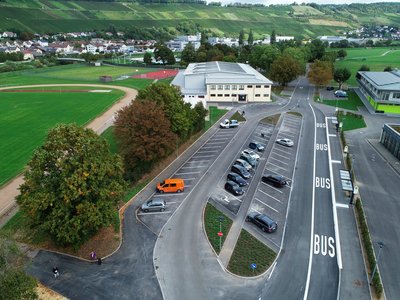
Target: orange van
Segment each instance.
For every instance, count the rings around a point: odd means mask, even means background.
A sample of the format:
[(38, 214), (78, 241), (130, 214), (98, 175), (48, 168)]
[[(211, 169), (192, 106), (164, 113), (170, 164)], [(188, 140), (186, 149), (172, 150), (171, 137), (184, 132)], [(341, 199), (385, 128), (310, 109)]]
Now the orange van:
[(179, 193), (184, 191), (184, 181), (183, 179), (173, 178), (168, 178), (170, 179), (166, 179), (162, 182), (157, 184), (157, 191), (161, 193), (165, 193), (163, 192), (170, 193), (175, 193), (175, 192)]

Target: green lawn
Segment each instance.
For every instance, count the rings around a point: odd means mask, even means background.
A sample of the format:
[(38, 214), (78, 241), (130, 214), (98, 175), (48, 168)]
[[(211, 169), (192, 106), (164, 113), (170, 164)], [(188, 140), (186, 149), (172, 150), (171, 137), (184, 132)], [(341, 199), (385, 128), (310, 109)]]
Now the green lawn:
[(343, 123), (343, 125), (342, 130), (345, 131), (357, 129), (367, 127), (362, 115), (361, 115), (350, 113), (345, 114), (339, 113), (338, 116), (339, 121)]
[(27, 70), (0, 74), (0, 87), (22, 85), (45, 84), (72, 84), (77, 83), (82, 84), (98, 84), (123, 86), (139, 89), (146, 87), (154, 81), (150, 79), (131, 78), (104, 83), (99, 80), (99, 76), (105, 75), (109, 75), (115, 78), (124, 75), (130, 75), (144, 73), (155, 70), (152, 69), (108, 66), (95, 67), (82, 64), (75, 64), (73, 65), (69, 65), (45, 68), (41, 69)]
[[(204, 224), (206, 232), (208, 239), (216, 253), (219, 254), (222, 246), (223, 246), (224, 242), (232, 224), (232, 220), (213, 206), (212, 204), (208, 203), (206, 205), (204, 217)], [(224, 234), (221, 238), (217, 235), (220, 230)]]
[(224, 109), (219, 109), (219, 108), (214, 106), (210, 106), (209, 109), (209, 114), (210, 118), (209, 120), (205, 122), (205, 130), (207, 130), (225, 114), (226, 114), (228, 110)]
[(0, 111), (0, 140), (2, 141), (0, 145), (0, 186), (21, 172), (29, 160), (35, 148), (39, 147), (44, 140), (48, 130), (58, 123), (69, 123), (74, 122), (80, 125), (85, 125), (108, 108), (124, 94), (120, 91), (114, 90), (109, 93), (27, 93), (19, 93), (1, 92)]
[[(234, 250), (228, 265), (228, 270), (235, 274), (243, 276), (255, 276), (260, 274), (266, 271), (274, 261), (276, 257), (276, 253), (271, 249), (251, 235), (250, 233), (243, 229), (242, 229), (241, 233), (237, 242)], [(254, 263), (258, 266), (254, 270), (250, 268), (250, 265)]]
[(318, 101), (323, 103), (324, 104), (345, 109), (356, 111), (358, 110), (358, 107), (363, 107), (364, 105), (363, 103), (358, 96), (353, 90), (349, 90), (351, 91), (348, 91), (348, 98), (346, 99), (342, 98), (330, 99), (325, 99)]
[[(371, 71), (383, 71), (385, 67), (390, 66), (393, 68), (400, 68), (400, 47), (388, 47), (386, 48), (357, 48), (345, 49), (347, 53), (347, 57), (343, 60), (339, 60), (335, 62), (335, 68), (341, 68), (345, 67), (349, 69), (352, 75), (347, 83), (351, 86), (357, 86), (357, 84), (355, 76), (357, 72), (362, 65), (366, 65), (369, 66)], [(340, 49), (338, 49), (332, 49), (336, 51)]]

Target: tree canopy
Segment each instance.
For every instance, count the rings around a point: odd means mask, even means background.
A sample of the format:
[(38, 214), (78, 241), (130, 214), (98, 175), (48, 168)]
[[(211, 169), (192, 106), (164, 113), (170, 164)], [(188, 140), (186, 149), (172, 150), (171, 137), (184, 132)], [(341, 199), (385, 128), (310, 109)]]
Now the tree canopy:
[(342, 85), (350, 78), (351, 74), (350, 70), (346, 68), (339, 68), (335, 70), (333, 76), (334, 80), (339, 83), (339, 89), (341, 89)]
[(292, 81), (296, 78), (303, 73), (302, 68), (298, 60), (294, 59), (293, 57), (287, 54), (281, 56), (272, 63), (270, 73), (271, 79), (278, 82), (282, 85), (286, 85), (287, 83)]
[(252, 67), (261, 69), (265, 72), (268, 73), (271, 65), (274, 61), (280, 54), (280, 51), (273, 45), (257, 45), (255, 46), (254, 46), (249, 56), (249, 62)]
[(125, 182), (123, 178), (123, 168), (122, 161), (119, 156), (110, 153), (107, 142), (90, 129), (84, 129), (73, 124), (61, 124), (50, 130), (44, 144), (36, 150), (24, 175), (25, 181), (20, 188), (20, 195), (16, 198), (19, 206), (33, 222), (35, 226), (48, 233), (55, 242), (62, 245), (71, 245), (76, 248), (97, 232), (101, 227), (108, 226), (113, 220), (117, 205), (125, 189)]
[(312, 84), (316, 85), (318, 88), (318, 86), (322, 86), (327, 84), (333, 79), (332, 68), (332, 64), (329, 62), (316, 60), (315, 62), (311, 64), (310, 69), (308, 73), (308, 78)]
[(161, 43), (157, 43), (155, 46), (154, 52), (154, 56), (156, 60), (157, 61), (161, 61), (164, 65), (169, 64), (167, 65), (172, 65), (176, 63), (175, 58), (173, 52), (165, 45)]
[(185, 47), (182, 52), (181, 55), (181, 61), (184, 65), (188, 65), (188, 64), (196, 61), (196, 52), (194, 47), (192, 43), (189, 42)]

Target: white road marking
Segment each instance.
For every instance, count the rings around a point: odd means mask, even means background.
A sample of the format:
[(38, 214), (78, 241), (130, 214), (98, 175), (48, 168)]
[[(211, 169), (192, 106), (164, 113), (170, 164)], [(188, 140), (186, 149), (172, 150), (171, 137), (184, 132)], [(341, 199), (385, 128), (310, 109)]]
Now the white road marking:
[(269, 197), (282, 204), (282, 202), (278, 199), (267, 193), (259, 189), (257, 190)]
[(173, 212), (171, 211), (166, 211), (162, 212), (154, 212), (142, 213), (138, 213), (139, 216), (147, 215), (162, 214), (169, 214)]
[(282, 194), (283, 192), (280, 190), (268, 184), (261, 181), (262, 184), (269, 187), (270, 188), (271, 188), (276, 191)]
[(336, 134), (328, 134), (329, 137), (336, 137)]
[[(341, 250), (338, 222), (336, 204), (336, 199), (334, 187), (334, 181), (335, 180), (331, 180), (331, 184), (332, 186), (331, 190), (331, 194), (333, 210), (333, 215), (334, 227), (336, 244), (337, 262), (340, 271), (343, 267), (342, 263)], [(328, 151), (329, 165), (328, 164), (329, 170), (330, 178), (333, 179), (332, 161), (331, 154), (330, 143), (330, 139), (327, 137)], [(329, 134), (329, 130), (327, 125), (326, 127), (326, 135), (328, 136)], [(328, 120), (325, 120), (325, 123), (328, 123)]]
[[(291, 158), (281, 155), (277, 153), (271, 152), (271, 155), (276, 155), (288, 160), (291, 160)], [(274, 150), (276, 150), (275, 148)]]
[(336, 203), (336, 207), (349, 208), (349, 205), (347, 204)]
[(195, 158), (202, 158), (211, 157), (215, 157), (215, 155), (198, 155), (194, 154), (196, 155), (192, 157)]
[(193, 174), (197, 174), (202, 172), (188, 172), (184, 173), (178, 172), (174, 174), (179, 175)]
[(287, 165), (289, 164), (282, 161), (279, 159), (273, 158), (275, 157), (270, 156), (269, 158), (277, 161), (285, 165)]
[(255, 197), (254, 199), (259, 202), (266, 206), (272, 210), (279, 214), (279, 211), (275, 209), (267, 204), (263, 202), (257, 198)]
[(196, 168), (207, 167), (207, 165), (200, 165), (196, 166), (184, 167), (179, 168), (182, 169), (191, 169)]
[(293, 153), (285, 151), (281, 149), (273, 147), (275, 148), (272, 150), (276, 151), (274, 150), (278, 151), (283, 152), (283, 153), (291, 155)]
[(284, 168), (279, 166), (272, 163), (268, 161), (267, 164), (270, 164), (285, 171), (288, 171)]
[(188, 163), (206, 163), (210, 161), (208, 160), (195, 160), (191, 161), (188, 161)]
[(337, 160), (333, 160), (331, 161), (332, 163), (341, 164), (341, 161)]
[[(270, 279), (273, 273), (276, 266), (277, 262), (275, 261), (272, 268), (271, 272), (268, 277), (268, 281)], [(261, 300), (261, 297), (258, 299)]]
[(208, 153), (212, 153), (219, 152), (219, 150), (207, 150), (203, 151), (201, 150), (196, 152), (199, 154)]

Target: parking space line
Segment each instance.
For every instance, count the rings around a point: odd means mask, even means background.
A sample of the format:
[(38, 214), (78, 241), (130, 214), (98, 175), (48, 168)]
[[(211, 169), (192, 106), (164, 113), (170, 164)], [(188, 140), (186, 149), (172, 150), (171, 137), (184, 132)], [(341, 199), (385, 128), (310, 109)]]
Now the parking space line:
[(202, 157), (200, 158), (211, 157), (216, 157), (213, 155), (197, 155), (192, 157), (193, 158), (197, 158)]
[(228, 137), (227, 138), (221, 137), (222, 138), (218, 138), (214, 139), (214, 138), (209, 140), (209, 141), (206, 142), (208, 143), (212, 142), (211, 143), (215, 141), (215, 142), (219, 142), (231, 139)]
[(210, 145), (217, 144), (226, 144), (226, 142), (222, 142), (224, 141), (220, 142), (222, 141), (217, 141), (213, 142), (207, 142), (206, 145), (212, 144)]
[(279, 211), (273, 208), (267, 204), (263, 202), (257, 198), (255, 197), (254, 199), (259, 202), (266, 206), (272, 210), (278, 213), (279, 214), (280, 214)]
[(185, 180), (194, 180), (198, 178), (196, 178), (182, 178)]
[(221, 147), (217, 146), (204, 146), (199, 149), (210, 149), (208, 148), (214, 149), (218, 149)]
[(182, 196), (185, 194), (181, 193), (156, 193), (155, 192), (154, 197), (159, 197), (172, 196), (176, 197), (177, 196)]
[(289, 123), (291, 125), (298, 126), (301, 124), (299, 122), (286, 119), (283, 121), (283, 124)]
[(287, 171), (289, 171), (284, 168), (274, 164), (275, 163), (272, 163), (268, 161), (267, 164), (270, 164), (274, 166), (283, 170)]
[(291, 136), (293, 138), (295, 136), (296, 136), (298, 135), (291, 132), (286, 131), (282, 131), (278, 133), (278, 137), (279, 139), (281, 135)]
[(292, 160), (291, 159), (290, 157), (287, 157), (277, 153), (271, 152), (271, 155), (276, 155), (288, 160)]
[(265, 192), (261, 190), (257, 190), (259, 191), (269, 197), (270, 197), (275, 200), (281, 204), (282, 204), (282, 200), (281, 202), (280, 200)]
[(147, 215), (162, 214), (169, 214), (173, 212), (171, 211), (165, 211), (163, 212), (153, 212), (143, 213), (139, 213), (136, 215), (140, 216)]
[(282, 161), (271, 156), (269, 158), (279, 162), (285, 165), (287, 165), (289, 164)]
[(265, 139), (267, 138), (264, 138), (256, 136), (251, 140), (255, 141), (254, 140), (258, 141), (262, 141), (263, 146), (265, 147)]
[[(268, 184), (261, 181), (262, 184), (269, 187), (270, 188), (271, 188), (276, 191), (282, 194), (283, 192), (280, 190)], [(262, 192), (261, 189), (260, 191)]]
[(188, 163), (206, 163), (210, 161), (208, 160), (197, 160), (199, 161), (193, 160), (195, 161), (188, 161)]
[(207, 167), (207, 165), (201, 166), (202, 165), (198, 166), (186, 167), (182, 167), (179, 169), (191, 169), (196, 168)]
[[(292, 178), (287, 177), (275, 171), (271, 170), (266, 167), (265, 170), (269, 172), (273, 173), (277, 175), (283, 176), (284, 178), (288, 180), (293, 181)], [(289, 185), (288, 187), (290, 187)]]
[(209, 150), (201, 151), (202, 150), (196, 152), (201, 154), (204, 153), (208, 153), (219, 152), (219, 150)]
[(273, 151), (277, 150), (278, 151), (282, 152), (286, 154), (290, 154), (291, 156), (292, 152), (288, 152), (278, 148), (274, 147)]
[(190, 172), (182, 173), (178, 172), (174, 174), (176, 175), (180, 175), (191, 174), (195, 174), (202, 173), (200, 171), (198, 172)]

